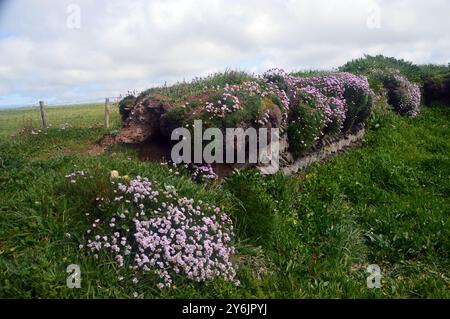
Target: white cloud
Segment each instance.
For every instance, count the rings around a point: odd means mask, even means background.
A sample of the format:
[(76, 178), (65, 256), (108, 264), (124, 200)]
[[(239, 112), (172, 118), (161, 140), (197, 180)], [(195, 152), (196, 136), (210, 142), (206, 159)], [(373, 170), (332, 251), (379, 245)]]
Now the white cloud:
[[(333, 68), (365, 53), (394, 56), (420, 63), (448, 63), (450, 48), (450, 20), (446, 17), (450, 9), (450, 2), (443, 0), (416, 1), (392, 0), (286, 0), (282, 1), (258, 0), (241, 1), (225, 0), (155, 0), (147, 1), (131, 0), (67, 1), (7, 0), (0, 15), (0, 95), (0, 104), (43, 99), (55, 101), (80, 100), (116, 95), (134, 88), (143, 89), (152, 85), (186, 79), (227, 68), (238, 68), (258, 72), (270, 67), (279, 66), (289, 70)], [(81, 29), (67, 28), (67, 5), (77, 3), (81, 9)], [(378, 7), (380, 28), (368, 28), (367, 20)]]

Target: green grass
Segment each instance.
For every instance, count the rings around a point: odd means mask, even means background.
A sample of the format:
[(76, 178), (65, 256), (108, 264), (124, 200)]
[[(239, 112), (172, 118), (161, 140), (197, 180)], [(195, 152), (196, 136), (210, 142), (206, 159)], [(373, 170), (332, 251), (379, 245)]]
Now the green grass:
[(257, 80), (254, 75), (238, 70), (227, 69), (225, 72), (218, 72), (201, 78), (197, 78), (190, 82), (180, 82), (170, 86), (154, 87), (143, 92), (143, 94), (147, 94), (151, 93), (158, 94), (161, 99), (169, 102), (175, 104), (185, 100), (184, 98), (204, 92), (206, 88), (223, 87), (227, 84), (232, 85), (241, 84), (247, 81), (255, 81)]
[[(370, 121), (369, 130), (363, 146), (349, 151), (294, 177), (276, 176), (262, 177), (251, 170), (244, 170), (221, 182), (204, 185), (193, 182), (186, 176), (179, 177), (157, 163), (140, 162), (135, 151), (124, 147), (113, 147), (105, 155), (89, 156), (82, 152), (108, 132), (101, 127), (103, 110), (100, 106), (48, 109), (51, 128), (37, 135), (25, 133), (9, 137), (32, 119), (35, 128), (40, 124), (38, 110), (19, 110), (1, 111), (0, 160), (0, 297), (94, 298), (113, 297), (129, 298), (136, 292), (146, 298), (252, 297), (287, 298), (449, 298), (450, 131), (449, 126), (450, 107), (424, 108), (420, 117), (408, 120), (392, 113), (377, 112)], [(146, 176), (153, 180), (174, 185), (182, 195), (216, 204), (231, 214), (237, 229), (236, 247), (240, 288), (219, 279), (201, 285), (178, 279), (176, 289), (159, 291), (151, 277), (143, 277), (136, 287), (130, 281), (130, 274), (118, 269), (107, 258), (96, 261), (78, 249), (87, 225), (85, 214), (93, 209), (90, 200), (96, 187), (68, 191), (64, 174), (81, 169), (87, 170), (102, 180), (113, 168), (124, 174)], [(72, 263), (80, 264), (82, 272), (82, 289), (66, 289), (66, 266)], [(366, 288), (366, 266), (373, 263), (380, 265), (383, 276), (381, 289)], [(113, 113), (113, 130), (119, 124), (118, 113)], [(72, 125), (64, 130), (58, 127), (66, 122)], [(122, 283), (117, 280), (118, 275), (126, 278)]]
[(417, 65), (405, 60), (392, 57), (388, 57), (381, 55), (372, 56), (368, 55), (364, 55), (364, 57), (352, 60), (340, 67), (339, 70), (342, 71), (365, 75), (370, 74), (370, 72), (376, 69), (386, 71), (393, 69), (397, 69), (410, 81), (423, 84), (423, 73), (430, 69), (431, 72), (436, 72), (435, 68), (439, 68), (441, 66), (434, 65), (430, 67)]
[[(84, 105), (73, 105), (62, 107), (52, 106), (46, 107), (46, 113), (48, 121), (53, 128), (70, 127), (88, 128), (91, 127), (101, 127), (104, 123), (104, 104), (86, 104)], [(16, 133), (20, 129), (37, 130), (42, 129), (42, 121), (40, 115), (39, 107), (27, 107), (24, 108), (0, 110), (0, 137), (6, 137)], [(111, 127), (117, 128), (120, 124), (118, 109), (115, 103), (110, 105), (110, 119)]]

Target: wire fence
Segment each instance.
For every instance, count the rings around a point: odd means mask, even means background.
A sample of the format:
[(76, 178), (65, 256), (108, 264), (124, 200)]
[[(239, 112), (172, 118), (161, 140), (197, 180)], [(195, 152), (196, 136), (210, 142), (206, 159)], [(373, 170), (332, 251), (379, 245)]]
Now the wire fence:
[(47, 120), (46, 108), (49, 107), (77, 105), (87, 105), (91, 104), (97, 106), (102, 103), (104, 103), (104, 128), (110, 128), (110, 105), (118, 102), (122, 97), (107, 97), (105, 98), (96, 100), (94, 99), (85, 100), (71, 101), (67, 104), (63, 104), (59, 102), (54, 104), (47, 104), (43, 101), (39, 101), (37, 106), (35, 107), (39, 108), (41, 121), (44, 128), (49, 128), (50, 125), (48, 119)]
[[(44, 100), (47, 107), (68, 106), (78, 105), (101, 104), (105, 102), (105, 96), (100, 98), (79, 99), (75, 100), (72, 99), (68, 100), (60, 100), (54, 101), (48, 100)], [(39, 101), (32, 103), (26, 103), (7, 105), (0, 106), (0, 110), (22, 109), (25, 108), (35, 108), (39, 107)], [(124, 96), (110, 96), (109, 99), (112, 104), (118, 103)]]
[(14, 136), (18, 133), (28, 132), (35, 133), (48, 128), (65, 130), (71, 128), (96, 128), (103, 127), (107, 129), (115, 130), (119, 128), (121, 124), (118, 103), (124, 96), (111, 96), (106, 98), (82, 99), (66, 101), (59, 100), (56, 102), (38, 101), (32, 104), (15, 107), (0, 109), (0, 138), (7, 136)]

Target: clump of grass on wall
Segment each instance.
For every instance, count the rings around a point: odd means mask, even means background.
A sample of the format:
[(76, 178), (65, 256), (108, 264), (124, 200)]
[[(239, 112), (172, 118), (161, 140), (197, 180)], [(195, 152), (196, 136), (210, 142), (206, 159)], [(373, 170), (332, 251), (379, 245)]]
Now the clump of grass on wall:
[(369, 90), (365, 90), (360, 87), (354, 86), (347, 86), (345, 90), (344, 96), (347, 103), (347, 109), (346, 116), (345, 120), (343, 124), (343, 131), (345, 132), (349, 131), (356, 126), (367, 122), (367, 121), (370, 116), (373, 103), (373, 98), (371, 93)]
[(324, 127), (324, 122), (322, 110), (315, 108), (312, 104), (305, 101), (300, 101), (298, 105), (293, 107), (291, 112), (289, 124), (287, 132), (291, 151), (296, 157), (300, 156), (313, 147), (315, 143), (319, 138), (321, 132)]
[(424, 101), (428, 106), (434, 102), (441, 102), (449, 104), (450, 102), (450, 69), (449, 67), (446, 73), (428, 76), (425, 80), (423, 89), (424, 93)]
[(122, 122), (126, 120), (129, 116), (134, 102), (136, 101), (136, 97), (135, 97), (132, 95), (128, 95), (120, 101), (118, 106), (119, 108), (119, 114), (120, 112)]
[(394, 107), (395, 111), (401, 115), (410, 116), (416, 116), (419, 111), (421, 96), (420, 90), (418, 85), (409, 81), (404, 77), (399, 74), (395, 73), (388, 73), (384, 75), (383, 80), (384, 85), (388, 92), (388, 103)]
[[(387, 71), (393, 69), (399, 70), (399, 72), (405, 76), (409, 80), (418, 83), (422, 83), (422, 72), (419, 66), (416, 65), (411, 62), (391, 57), (386, 57), (382, 55), (370, 56), (372, 55), (365, 55), (364, 57), (352, 60), (348, 62), (339, 68), (340, 71), (349, 72), (355, 74), (366, 75), (370, 74), (374, 70), (378, 70)], [(372, 89), (381, 88), (381, 83), (376, 79), (369, 79)]]

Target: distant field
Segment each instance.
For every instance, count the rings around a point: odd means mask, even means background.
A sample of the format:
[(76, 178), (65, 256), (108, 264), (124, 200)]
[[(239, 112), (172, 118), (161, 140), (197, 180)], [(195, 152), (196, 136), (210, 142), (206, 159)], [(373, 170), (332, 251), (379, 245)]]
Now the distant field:
[[(104, 122), (104, 104), (98, 104), (69, 105), (65, 106), (52, 106), (46, 107), (46, 112), (49, 123), (53, 128), (70, 127), (79, 127), (81, 128), (102, 126)], [(33, 129), (37, 130), (42, 128), (42, 123), (38, 107), (29, 107), (25, 108), (18, 108), (14, 109), (0, 110), (0, 137), (4, 137), (15, 133), (19, 130), (23, 128)], [(111, 128), (118, 127), (120, 122), (117, 104), (111, 104), (110, 109), (110, 114)]]

